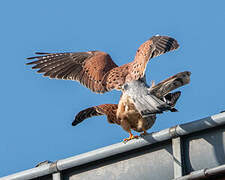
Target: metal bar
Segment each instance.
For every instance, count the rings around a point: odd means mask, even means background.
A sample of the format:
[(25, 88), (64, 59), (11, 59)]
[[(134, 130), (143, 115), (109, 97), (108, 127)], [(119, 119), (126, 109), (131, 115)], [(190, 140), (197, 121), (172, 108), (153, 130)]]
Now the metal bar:
[(53, 180), (61, 180), (61, 173), (59, 172), (55, 173), (53, 173), (52, 176)]
[(225, 124), (225, 112), (223, 113), (221, 113), (211, 116), (195, 121), (192, 122), (179, 125), (176, 128), (176, 132), (178, 136), (186, 135), (192, 133), (203, 130), (215, 127), (221, 125)]
[(27, 170), (17, 173), (7, 176), (6, 176), (2, 178), (0, 178), (2, 180), (27, 180), (35, 178), (42, 176), (48, 175), (49, 174), (54, 173), (54, 170), (50, 171), (51, 167), (50, 169), (51, 164), (48, 164), (41, 166)]
[(205, 179), (216, 175), (220, 175), (225, 173), (225, 165), (220, 165), (222, 166), (214, 167), (216, 168), (204, 169), (192, 172), (191, 174), (181, 177), (174, 179), (175, 180), (193, 180), (198, 179), (202, 178), (200, 179)]
[[(174, 137), (185, 135), (201, 130), (210, 128), (225, 124), (225, 113), (221, 113), (216, 115), (185, 124), (170, 128), (157, 132), (156, 132), (135, 140), (129, 141), (125, 144), (123, 143), (119, 143), (109, 146), (102, 148), (86, 153), (76, 156), (61, 160), (60, 159), (57, 163), (57, 167), (60, 171), (66, 169), (85, 164), (89, 162), (94, 161), (101, 159), (117, 154), (125, 152), (130, 150), (139, 148), (148, 145), (163, 141), (168, 140)], [(173, 132), (170, 130), (174, 128)]]
[(179, 137), (175, 138), (173, 138), (172, 141), (173, 156), (174, 174), (174, 178), (177, 178), (182, 176), (183, 174), (183, 166), (182, 157), (182, 153), (181, 138)]
[(175, 137), (189, 134), (198, 131), (214, 127), (225, 124), (225, 113), (220, 113), (200, 120), (180, 125), (176, 126), (172, 134), (171, 132), (171, 128), (165, 129), (161, 131), (153, 133), (138, 139), (129, 141), (125, 144), (123, 143), (119, 143), (109, 146), (102, 148), (86, 153), (76, 156), (61, 160), (57, 161), (57, 162), (45, 165), (35, 168), (24, 171), (0, 178), (0, 180), (26, 180), (54, 173), (63, 170), (94, 161), (131, 150), (139, 148), (148, 145), (163, 141), (168, 140)]

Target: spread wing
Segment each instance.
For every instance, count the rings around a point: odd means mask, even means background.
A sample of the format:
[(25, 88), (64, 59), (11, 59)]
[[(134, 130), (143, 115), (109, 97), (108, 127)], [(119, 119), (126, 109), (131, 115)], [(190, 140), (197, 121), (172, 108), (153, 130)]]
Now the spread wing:
[(166, 36), (154, 36), (148, 40), (141, 45), (138, 49), (135, 57), (133, 62), (129, 63), (113, 69), (108, 72), (104, 79), (104, 83), (106, 84), (107, 89), (121, 89), (121, 88), (124, 84), (133, 80), (137, 80), (145, 75), (145, 72), (146, 66), (149, 60), (150, 59), (170, 51), (177, 49), (179, 46), (178, 42), (173, 38)]
[(108, 54), (100, 51), (90, 51), (88, 52), (62, 53), (35, 53), (40, 56), (38, 56), (27, 58), (28, 59), (38, 59), (35, 61), (27, 63), (29, 65), (34, 65), (31, 69), (38, 69), (37, 73), (44, 73), (43, 76), (47, 76), (51, 78), (61, 79), (68, 80), (74, 80), (79, 82), (93, 91), (97, 93), (103, 93), (108, 91), (102, 81), (103, 78), (106, 73), (117, 66)]
[(103, 104), (101, 105), (92, 107), (85, 109), (81, 111), (76, 115), (75, 119), (72, 123), (73, 126), (75, 126), (80, 123), (84, 120), (91, 117), (96, 116), (106, 115), (109, 123), (119, 123), (116, 117), (116, 113), (118, 106), (117, 104)]
[(74, 53), (35, 53), (40, 56), (31, 57), (27, 59), (38, 59), (35, 61), (27, 63), (29, 65), (35, 65), (31, 68), (36, 69), (40, 69), (36, 72), (45, 74), (43, 75), (52, 78), (68, 80), (74, 80), (79, 82), (93, 91), (97, 93), (103, 93), (111, 90), (116, 89), (120, 90), (123, 85), (127, 82), (134, 80), (138, 80), (139, 78), (143, 77), (148, 60), (154, 57), (172, 50), (177, 49), (179, 45), (176, 40), (170, 37), (166, 36), (154, 36), (141, 45), (137, 51), (134, 61), (119, 67), (114, 63), (110, 56), (106, 53), (99, 51), (80, 52)]
[(143, 61), (147, 62), (148, 60), (152, 58), (160, 55), (165, 53), (176, 49), (180, 47), (179, 46), (178, 42), (174, 38), (167, 36), (161, 36), (157, 35), (152, 37), (141, 45), (137, 51), (135, 59), (137, 61), (143, 62)]
[[(135, 63), (134, 64), (133, 71), (136, 76), (140, 76), (143, 77), (146, 67), (147, 64), (150, 59), (165, 53), (176, 49), (179, 48), (179, 44), (178, 43), (174, 38), (167, 36), (161, 36), (157, 35), (152, 37), (141, 45), (138, 49), (134, 60)], [(136, 70), (136, 74), (135, 72)]]
[(151, 87), (150, 88), (150, 93), (154, 95), (159, 98), (161, 98), (166, 95), (173, 90), (185, 85), (189, 83), (190, 82), (190, 78), (191, 72), (187, 71), (183, 71), (185, 72), (181, 72), (162, 81), (156, 85)]

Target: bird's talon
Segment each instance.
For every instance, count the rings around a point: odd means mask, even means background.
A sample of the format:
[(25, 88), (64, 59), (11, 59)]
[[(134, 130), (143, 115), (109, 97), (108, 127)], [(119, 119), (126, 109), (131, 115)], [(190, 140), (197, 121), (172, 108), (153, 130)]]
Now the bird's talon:
[(135, 135), (131, 135), (130, 137), (123, 139), (123, 142), (127, 142), (133, 139), (138, 139), (140, 137), (137, 135), (133, 136)]

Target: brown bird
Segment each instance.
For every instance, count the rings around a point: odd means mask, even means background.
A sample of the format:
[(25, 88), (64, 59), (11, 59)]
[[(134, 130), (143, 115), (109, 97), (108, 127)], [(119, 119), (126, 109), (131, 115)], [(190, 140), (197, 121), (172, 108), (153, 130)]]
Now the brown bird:
[[(167, 36), (162, 36), (156, 35), (145, 42), (138, 48), (134, 61), (118, 67), (107, 53), (99, 51), (78, 52), (68, 53), (43, 53), (37, 52), (38, 56), (27, 58), (30, 59), (38, 59), (35, 61), (27, 63), (29, 65), (34, 65), (31, 69), (38, 69), (37, 73), (44, 73), (44, 75), (52, 78), (68, 80), (74, 80), (79, 82), (93, 91), (97, 93), (103, 93), (114, 89), (123, 91), (123, 93), (116, 115), (117, 122), (121, 118), (121, 126), (129, 132), (131, 137), (133, 136), (130, 131), (131, 126), (136, 131), (145, 131), (146, 128), (140, 126), (152, 127), (152, 123), (148, 123), (151, 125), (139, 125), (136, 128), (130, 123), (130, 126), (124, 127), (129, 124), (124, 122), (130, 119), (141, 119), (145, 122), (155, 121), (155, 113), (161, 113), (168, 110), (175, 111), (174, 107), (160, 96), (157, 97), (148, 87), (145, 78), (145, 71), (148, 61), (152, 58), (164, 53), (177, 49), (179, 45), (175, 39)], [(97, 111), (93, 114), (103, 113), (103, 111)], [(107, 109), (109, 106), (102, 105)], [(171, 94), (172, 98), (176, 94)], [(177, 100), (179, 97), (177, 94)], [(131, 111), (128, 109), (134, 109)], [(144, 121), (145, 118), (148, 121)]]
[(114, 89), (122, 91), (124, 95), (126, 95), (130, 97), (139, 113), (143, 116), (150, 116), (156, 113), (161, 113), (164, 111), (169, 110), (173, 111), (173, 108), (167, 103), (159, 99), (148, 91), (148, 86), (145, 80), (145, 72), (146, 66), (149, 60), (150, 59), (164, 53), (177, 49), (179, 45), (176, 40), (170, 37), (157, 35), (144, 42), (138, 49), (134, 61), (118, 67), (107, 53), (99, 51), (78, 52), (70, 53), (35, 53), (41, 56), (31, 57), (27, 59), (37, 59), (37, 60), (26, 64), (34, 64), (33, 69), (40, 69), (36, 72), (43, 73), (46, 77), (69, 80), (74, 80), (79, 82), (93, 91), (97, 93), (103, 93)]
[[(136, 108), (133, 101), (127, 94), (123, 93), (120, 100), (119, 104), (104, 104), (97, 106), (91, 107), (81, 111), (76, 115), (75, 119), (71, 125), (75, 126), (80, 123), (84, 120), (93, 116), (106, 115), (109, 123), (119, 124), (124, 130), (128, 132), (130, 136), (123, 141), (128, 141), (139, 136), (135, 136), (131, 133), (131, 129), (138, 132), (143, 132), (144, 135), (148, 129), (152, 127), (156, 119), (156, 114), (152, 114), (146, 117), (142, 116)], [(179, 91), (170, 94), (171, 91), (187, 84), (190, 82), (190, 78), (191, 72), (185, 71), (172, 76), (161, 82), (156, 85), (152, 84), (152, 85), (149, 89), (150, 93), (154, 95), (158, 98), (170, 105), (173, 109), (173, 113), (177, 111), (174, 107), (177, 101), (181, 94), (181, 92)]]
[(44, 73), (43, 76), (47, 76), (52, 78), (77, 81), (90, 89), (94, 92), (99, 93), (104, 93), (110, 91), (114, 89), (118, 90), (122, 90), (124, 84), (133, 81), (138, 80), (144, 77), (145, 73), (146, 66), (149, 60), (154, 57), (158, 56), (169, 51), (176, 50), (179, 46), (176, 40), (170, 37), (166, 36), (154, 36), (142, 44), (138, 49), (135, 56), (134, 61), (118, 67), (111, 58), (109, 54), (99, 51), (78, 52), (58, 53), (46, 53), (36, 52), (36, 54), (40, 56), (30, 57), (26, 59), (38, 59), (35, 61), (27, 63), (29, 65), (34, 65), (31, 69), (38, 69), (37, 73)]

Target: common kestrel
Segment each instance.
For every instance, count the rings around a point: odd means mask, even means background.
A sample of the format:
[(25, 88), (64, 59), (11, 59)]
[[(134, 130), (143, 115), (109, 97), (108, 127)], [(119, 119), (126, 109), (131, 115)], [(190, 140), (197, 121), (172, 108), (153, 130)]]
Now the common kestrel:
[[(143, 132), (144, 135), (148, 129), (152, 127), (156, 119), (156, 114), (152, 114), (145, 117), (139, 113), (134, 104), (133, 100), (126, 94), (122, 94), (119, 104), (104, 104), (88, 108), (81, 111), (76, 115), (75, 119), (72, 124), (74, 126), (80, 123), (84, 120), (93, 116), (106, 115), (108, 122), (120, 125), (123, 129), (129, 133), (130, 137), (123, 140), (127, 141), (136, 137), (131, 133), (131, 129), (138, 132)], [(179, 91), (170, 94), (171, 91), (187, 84), (190, 82), (190, 78), (191, 72), (185, 71), (172, 76), (161, 82), (156, 85), (152, 84), (152, 85), (149, 89), (150, 93), (168, 104), (172, 107), (174, 112), (178, 111), (174, 107), (177, 101), (181, 94), (181, 92)]]
[(179, 45), (175, 39), (167, 36), (162, 36), (156, 35), (145, 42), (138, 48), (136, 55), (133, 61), (118, 67), (107, 53), (99, 51), (78, 52), (70, 53), (35, 53), (41, 56), (31, 57), (27, 59), (38, 59), (35, 61), (27, 63), (29, 65), (34, 65), (32, 69), (40, 69), (36, 72), (41, 73), (51, 78), (70, 80), (74, 80), (79, 82), (93, 91), (97, 93), (103, 93), (114, 89), (123, 91), (124, 94), (130, 97), (139, 113), (144, 116), (151, 116), (151, 114), (160, 113), (167, 110), (173, 110), (173, 108), (167, 103), (159, 99), (148, 91), (148, 86), (145, 80), (145, 72), (146, 66), (149, 60), (150, 59), (164, 53), (177, 49)]
[(144, 77), (145, 73), (146, 66), (149, 60), (150, 59), (164, 53), (177, 49), (179, 46), (176, 40), (170, 37), (166, 36), (154, 36), (142, 44), (138, 49), (135, 56), (134, 61), (123, 65), (118, 67), (111, 58), (109, 54), (99, 51), (78, 52), (66, 53), (44, 53), (36, 52), (36, 54), (41, 56), (30, 57), (26, 59), (38, 59), (35, 61), (27, 63), (27, 65), (34, 65), (31, 69), (40, 69), (36, 72), (40, 73), (44, 73), (43, 76), (47, 76), (51, 78), (61, 79), (66, 80), (73, 80), (79, 82), (90, 89), (94, 92), (98, 93), (102, 93), (113, 90), (111, 89), (121, 90), (124, 84), (133, 80), (137, 80)]

